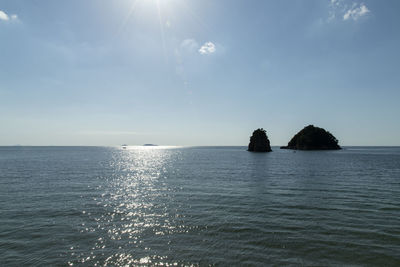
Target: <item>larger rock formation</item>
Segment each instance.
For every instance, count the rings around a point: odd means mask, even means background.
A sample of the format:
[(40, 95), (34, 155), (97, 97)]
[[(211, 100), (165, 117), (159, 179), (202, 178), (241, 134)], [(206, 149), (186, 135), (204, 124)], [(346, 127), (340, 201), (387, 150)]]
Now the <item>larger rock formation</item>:
[(288, 149), (309, 150), (336, 150), (342, 148), (338, 144), (338, 140), (329, 132), (321, 128), (313, 126), (314, 125), (309, 125), (304, 128), (295, 135), (289, 142), (287, 146), (280, 147), (283, 149)]
[(255, 130), (250, 138), (250, 142), (248, 146), (248, 151), (257, 152), (271, 152), (270, 142), (268, 138), (265, 130), (261, 128), (262, 129), (259, 129)]

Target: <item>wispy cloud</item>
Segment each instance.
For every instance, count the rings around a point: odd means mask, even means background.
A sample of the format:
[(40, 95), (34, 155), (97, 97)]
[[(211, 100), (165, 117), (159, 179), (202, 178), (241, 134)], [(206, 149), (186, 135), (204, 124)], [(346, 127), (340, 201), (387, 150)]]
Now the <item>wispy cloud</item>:
[(371, 11), (365, 6), (367, 5), (363, 4), (358, 5), (354, 4), (352, 8), (348, 9), (344, 15), (343, 16), (343, 20), (354, 19), (352, 20), (357, 20), (361, 17), (365, 15)]
[(214, 43), (210, 42), (207, 42), (203, 44), (198, 51), (199, 51), (200, 54), (204, 55), (208, 54), (212, 54), (212, 53), (216, 52), (216, 47)]
[(199, 46), (199, 45), (196, 41), (195, 39), (184, 39), (186, 40), (182, 41), (181, 46), (182, 48), (191, 52), (193, 52), (197, 50)]
[(331, 20), (335, 19), (337, 11), (338, 8), (340, 4), (339, 0), (330, 0), (329, 9), (329, 16), (328, 20)]
[(5, 21), (13, 20), (17, 20), (18, 18), (19, 17), (15, 14), (8, 15), (7, 13), (1, 10), (0, 11), (0, 20)]
[(77, 133), (79, 134), (86, 135), (136, 135), (140, 134), (140, 133), (132, 131), (81, 131)]
[(331, 21), (337, 18), (338, 18), (344, 21), (348, 20), (352, 20), (355, 21), (371, 12), (364, 3), (351, 2), (346, 0), (330, 0), (329, 3), (329, 16), (328, 21)]

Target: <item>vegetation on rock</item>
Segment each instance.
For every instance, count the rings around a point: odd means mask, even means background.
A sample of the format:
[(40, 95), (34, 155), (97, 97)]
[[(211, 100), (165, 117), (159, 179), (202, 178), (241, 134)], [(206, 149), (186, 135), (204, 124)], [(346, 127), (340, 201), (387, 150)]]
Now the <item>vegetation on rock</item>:
[(283, 149), (287, 149), (310, 150), (331, 150), (342, 149), (338, 144), (338, 140), (329, 132), (321, 128), (310, 125), (304, 128), (295, 135), (289, 142), (287, 146), (280, 147)]
[(267, 135), (265, 130), (261, 128), (262, 129), (258, 128), (260, 129), (255, 130), (250, 138), (250, 142), (248, 146), (248, 151), (257, 152), (271, 152), (270, 142)]

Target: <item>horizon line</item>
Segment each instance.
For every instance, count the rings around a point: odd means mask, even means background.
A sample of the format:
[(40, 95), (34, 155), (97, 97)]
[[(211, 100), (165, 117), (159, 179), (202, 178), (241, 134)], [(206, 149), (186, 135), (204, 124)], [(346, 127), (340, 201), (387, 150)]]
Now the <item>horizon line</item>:
[[(0, 145), (0, 147), (120, 147), (125, 145), (30, 145), (25, 144), (23, 145), (17, 144), (15, 145)], [(147, 148), (156, 147), (246, 147), (249, 145), (172, 145), (168, 144), (170, 145), (156, 145), (152, 146), (140, 145), (126, 145), (128, 147), (149, 147)], [(341, 147), (400, 147), (400, 145), (341, 145)], [(279, 147), (284, 146), (286, 145), (271, 145), (271, 147)]]

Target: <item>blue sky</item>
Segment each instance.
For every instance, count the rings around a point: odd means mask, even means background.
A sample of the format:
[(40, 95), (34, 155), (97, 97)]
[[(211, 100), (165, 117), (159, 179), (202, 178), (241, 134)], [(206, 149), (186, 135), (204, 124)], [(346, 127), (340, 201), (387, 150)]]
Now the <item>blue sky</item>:
[(247, 145), (252, 130), (262, 127), (266, 129), (273, 145), (284, 145), (298, 131), (309, 123), (327, 129), (337, 137), (342, 145), (400, 145), (400, 87), (400, 30), (400, 1), (317, 0), (313, 1), (233, 1), (189, 0), (45, 1), (0, 0), (0, 145), (107, 145), (155, 143), (165, 145)]

